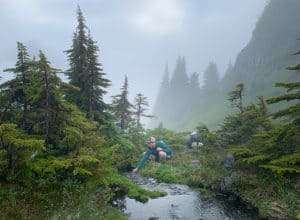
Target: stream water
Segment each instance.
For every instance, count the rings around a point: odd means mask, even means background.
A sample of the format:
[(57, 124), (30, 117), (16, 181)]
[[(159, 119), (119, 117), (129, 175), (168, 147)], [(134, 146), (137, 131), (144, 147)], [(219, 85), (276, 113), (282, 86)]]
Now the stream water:
[(211, 198), (205, 198), (195, 190), (185, 185), (160, 183), (153, 178), (143, 177), (138, 174), (130, 174), (126, 174), (126, 176), (131, 179), (142, 187), (149, 190), (158, 190), (167, 192), (168, 196), (151, 199), (146, 203), (142, 203), (127, 197), (115, 201), (115, 203), (125, 214), (131, 220), (152, 220), (156, 219), (163, 220), (223, 220), (235, 219), (239, 220), (244, 219), (258, 219), (258, 215), (253, 209), (249, 209), (242, 203), (232, 199), (222, 196)]

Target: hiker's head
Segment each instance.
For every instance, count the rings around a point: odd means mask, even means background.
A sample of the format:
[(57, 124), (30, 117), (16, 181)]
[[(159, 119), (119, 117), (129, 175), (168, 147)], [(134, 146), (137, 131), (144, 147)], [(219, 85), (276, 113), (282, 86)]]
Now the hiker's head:
[(150, 147), (155, 147), (156, 141), (157, 140), (153, 137), (149, 137), (147, 140), (147, 146)]

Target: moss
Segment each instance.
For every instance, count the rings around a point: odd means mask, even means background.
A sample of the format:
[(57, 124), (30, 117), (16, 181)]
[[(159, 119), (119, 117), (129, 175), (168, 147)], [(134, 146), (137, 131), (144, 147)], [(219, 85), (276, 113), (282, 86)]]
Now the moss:
[(123, 176), (116, 175), (111, 177), (110, 181), (110, 185), (113, 186), (112, 188), (116, 189), (115, 194), (122, 194), (127, 194), (129, 198), (135, 199), (141, 202), (147, 202), (149, 198), (155, 198), (167, 195), (167, 193), (158, 191), (152, 191), (146, 190), (142, 188), (134, 183), (129, 179)]
[(106, 209), (106, 213), (104, 217), (103, 215), (103, 219), (108, 220), (117, 220), (115, 219), (121, 220), (125, 220), (128, 218), (124, 216), (124, 214), (119, 211), (117, 211), (117, 210), (113, 208), (107, 207)]

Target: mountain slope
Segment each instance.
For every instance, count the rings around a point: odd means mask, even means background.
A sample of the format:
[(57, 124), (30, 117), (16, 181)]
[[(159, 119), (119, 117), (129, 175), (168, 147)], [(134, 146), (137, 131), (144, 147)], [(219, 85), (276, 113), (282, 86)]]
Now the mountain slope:
[[(300, 0), (271, 0), (269, 4), (265, 7), (264, 11), (256, 25), (249, 43), (241, 51), (238, 55), (234, 65), (230, 67), (223, 78), (218, 82), (219, 90), (208, 94), (201, 89), (198, 94), (193, 93), (189, 93), (188, 89), (182, 92), (186, 94), (180, 99), (177, 95), (176, 105), (169, 101), (167, 106), (157, 103), (153, 114), (158, 117), (152, 122), (152, 126), (162, 122), (165, 127), (177, 130), (184, 130), (193, 129), (197, 124), (202, 123), (206, 124), (210, 129), (216, 129), (226, 115), (232, 111), (230, 104), (226, 100), (228, 92), (234, 90), (236, 84), (240, 83), (244, 83), (245, 87), (245, 95), (244, 99), (246, 104), (257, 102), (257, 96), (262, 96), (266, 98), (282, 93), (284, 90), (274, 87), (274, 83), (280, 81), (293, 81), (297, 80), (297, 74), (286, 70), (286, 67), (297, 63), (298, 57), (290, 55), (300, 48), (300, 41), (296, 41), (300, 36)], [(170, 91), (166, 91), (163, 100), (175, 100)], [(168, 117), (168, 113), (162, 114), (156, 109), (164, 108), (164, 112), (172, 112), (172, 121)], [(192, 101), (188, 102), (186, 97), (193, 97)], [(270, 107), (273, 110), (280, 107), (275, 105)], [(175, 106), (181, 106), (180, 111), (176, 110)], [(163, 99), (158, 96), (158, 100)]]

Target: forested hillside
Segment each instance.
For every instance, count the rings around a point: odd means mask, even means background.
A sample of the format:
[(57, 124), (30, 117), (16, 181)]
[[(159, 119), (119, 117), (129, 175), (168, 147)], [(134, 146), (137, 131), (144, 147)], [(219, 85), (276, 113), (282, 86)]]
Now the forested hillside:
[[(26, 46), (22, 42), (17, 43), (16, 61), (15, 66), (5, 69), (14, 76), (0, 85), (0, 215), (0, 219), (62, 218), (67, 217), (85, 219), (92, 218), (115, 219), (124, 219), (122, 215), (111, 207), (111, 202), (119, 191), (128, 193), (130, 197), (145, 201), (150, 197), (160, 196), (160, 193), (142, 190), (124, 177), (119, 175), (119, 171), (126, 170), (133, 160), (133, 156), (138, 150), (137, 145), (132, 144), (146, 138), (140, 133), (143, 129), (140, 121), (147, 109), (147, 100), (140, 92), (132, 105), (127, 99), (127, 77), (120, 95), (116, 95), (112, 104), (105, 103), (103, 97), (111, 83), (103, 72), (99, 57), (99, 49), (92, 37), (80, 8), (78, 6), (77, 15), (77, 26), (73, 36), (71, 47), (66, 52), (70, 67), (65, 71), (53, 67), (44, 52), (40, 50), (37, 57), (30, 55)], [(67, 75), (69, 82), (64, 82), (58, 77), (58, 73), (63, 73)]]
[[(205, 123), (209, 128), (216, 129), (227, 114), (231, 111), (230, 106), (226, 99), (228, 92), (234, 89), (236, 84), (243, 83), (245, 87), (244, 100), (247, 103), (257, 103), (257, 96), (269, 97), (278, 94), (284, 90), (274, 87), (275, 82), (282, 81), (288, 81), (300, 78), (294, 73), (287, 73), (286, 67), (298, 61), (292, 54), (299, 45), (298, 39), (300, 35), (300, 30), (297, 25), (300, 21), (300, 16), (297, 11), (300, 6), (300, 2), (296, 0), (280, 1), (282, 0), (272, 0), (265, 8), (264, 12), (260, 17), (253, 32), (251, 40), (241, 51), (238, 55), (234, 65), (229, 64), (224, 77), (220, 79), (220, 75), (216, 63), (212, 61), (206, 68), (206, 70), (203, 74), (204, 82), (200, 89), (198, 83), (198, 73), (186, 73), (184, 59), (181, 63), (179, 58), (172, 74), (167, 71), (161, 85), (160, 91), (155, 104), (153, 113), (157, 117), (151, 121), (151, 126), (155, 126), (162, 122), (166, 127), (178, 130), (185, 130), (192, 129), (199, 123)], [(276, 105), (271, 107), (272, 111), (280, 108)]]

